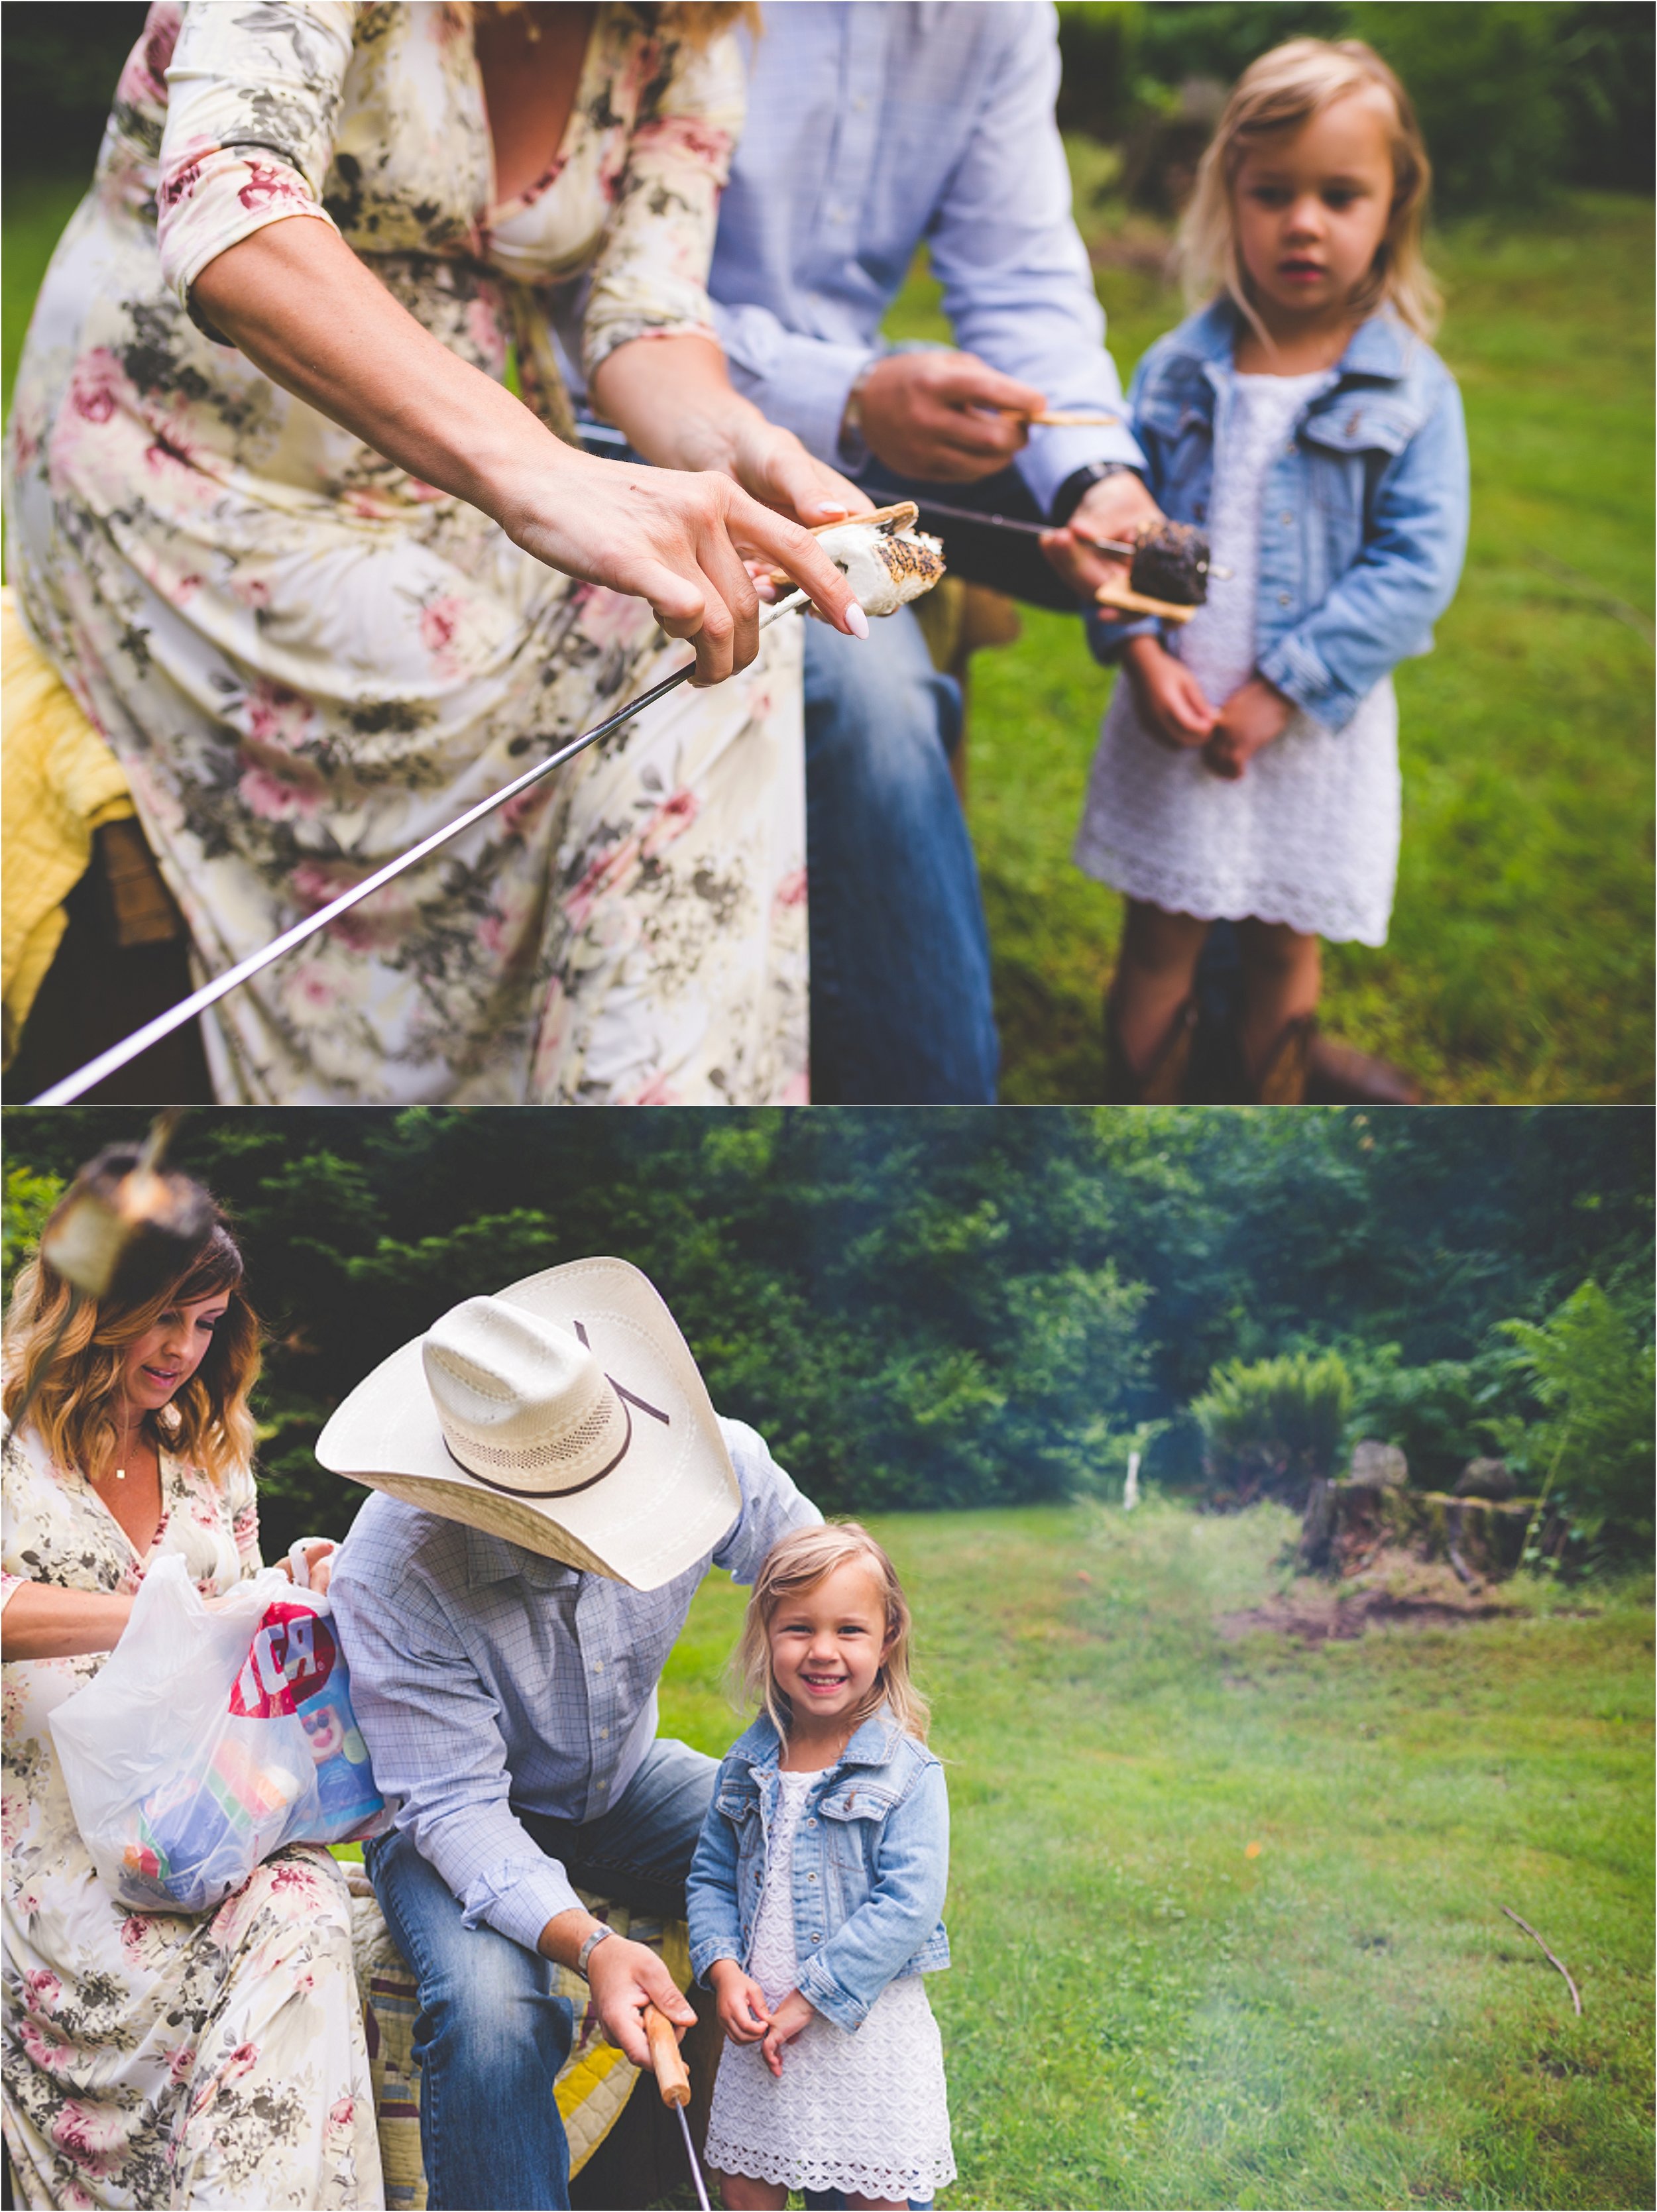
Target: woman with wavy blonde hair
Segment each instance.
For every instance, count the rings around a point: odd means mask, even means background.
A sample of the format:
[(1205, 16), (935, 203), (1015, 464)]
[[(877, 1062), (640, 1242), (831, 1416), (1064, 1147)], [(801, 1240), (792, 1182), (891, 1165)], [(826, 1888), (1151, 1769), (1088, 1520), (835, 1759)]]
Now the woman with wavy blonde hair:
[[(144, 1574), (162, 1557), (181, 1554), (198, 1588), (210, 1598), (259, 1570), (248, 1395), (259, 1370), (259, 1334), (235, 1237), (208, 1193), (192, 1186), (205, 1231), (160, 1288), (71, 1307), (69, 1285), (39, 1252), (21, 1270), (7, 1316), (0, 1476), (3, 1490), (5, 1866), (4, 2143), (22, 2205), (349, 2207), (384, 2202), (344, 1882), (326, 1851), (298, 1845), (272, 1857), (210, 1916), (147, 1915), (124, 1907), (101, 1884), (76, 1824), (49, 1723), (52, 1711), (94, 1674), (125, 1633)], [(94, 1166), (119, 1169), (124, 1156), (112, 1151)]]

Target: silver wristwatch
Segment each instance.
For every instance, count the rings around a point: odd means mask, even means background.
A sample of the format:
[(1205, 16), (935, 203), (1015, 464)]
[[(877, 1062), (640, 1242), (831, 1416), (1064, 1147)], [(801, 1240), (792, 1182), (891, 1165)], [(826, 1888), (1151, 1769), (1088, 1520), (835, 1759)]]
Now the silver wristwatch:
[(594, 1948), (614, 1932), (610, 1926), (601, 1923), (594, 1929), (582, 1944), (575, 1965), (575, 1970), (584, 1980), (588, 1979), (588, 1962)]

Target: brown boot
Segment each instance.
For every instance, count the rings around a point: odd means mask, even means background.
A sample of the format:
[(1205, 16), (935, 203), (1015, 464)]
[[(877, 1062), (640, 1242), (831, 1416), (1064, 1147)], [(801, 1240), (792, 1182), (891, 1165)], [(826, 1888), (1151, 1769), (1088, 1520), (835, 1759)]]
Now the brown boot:
[(1316, 1015), (1307, 1014), (1290, 1021), (1278, 1035), (1254, 1084), (1255, 1103), (1268, 1105), (1299, 1105), (1304, 1102), (1307, 1091), (1307, 1072), (1316, 1032)]
[(1422, 1103), (1422, 1088), (1413, 1077), (1388, 1062), (1320, 1033), (1313, 1041), (1307, 1071), (1306, 1091), (1307, 1102), (1325, 1104), (1376, 1104), (1415, 1105)]
[(1195, 995), (1182, 1001), (1150, 1063), (1142, 1073), (1136, 1073), (1122, 1044), (1112, 1000), (1107, 997), (1105, 1011), (1106, 1062), (1105, 1103), (1117, 1104), (1175, 1103), (1183, 1101), (1197, 1016)]

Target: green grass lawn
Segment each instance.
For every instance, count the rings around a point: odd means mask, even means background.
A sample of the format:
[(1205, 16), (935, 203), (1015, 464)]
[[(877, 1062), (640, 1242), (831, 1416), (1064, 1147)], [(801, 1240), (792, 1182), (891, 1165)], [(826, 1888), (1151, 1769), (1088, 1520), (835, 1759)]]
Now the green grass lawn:
[[(1528, 1595), (1516, 1617), (1435, 1631), (1395, 1628), (1311, 1651), (1264, 1633), (1226, 1642), (1215, 1620), (1277, 1589), (1288, 1517), (1272, 1507), (1215, 1519), (1151, 1503), (1133, 1517), (1093, 1507), (890, 1518), (880, 1522), (915, 1607), (936, 1748), (948, 1764), (954, 1832), (948, 1919), (956, 1966), (929, 1984), (945, 2038), (960, 2179), (944, 2203), (979, 2206), (1643, 2206), (1651, 2203), (1651, 1616), (1642, 1595)], [(663, 1687), (663, 1729), (721, 1753), (738, 1727), (718, 1688), (742, 1595), (717, 1576), (704, 1587)], [(1579, 2021), (1560, 1975), (1498, 1908), (1508, 1904), (1569, 1964), (1584, 1996)]]
[[(1647, 200), (1581, 194), (1546, 216), (1456, 228), (1434, 247), (1450, 304), (1441, 346), (1464, 384), (1472, 447), (1474, 506), (1468, 573), (1432, 656), (1399, 671), (1405, 804), (1401, 878), (1391, 944), (1331, 951), (1325, 1015), (1337, 1033), (1403, 1060), (1441, 1101), (1630, 1101), (1651, 1097), (1650, 750), (1653, 660), (1652, 210)], [(1104, 1076), (1098, 1012), (1119, 927), (1121, 901), (1073, 869), (1068, 858), (1088, 760), (1112, 679), (1088, 657), (1078, 623), (1032, 610), (1019, 645), (979, 657), (973, 672), (971, 811), (989, 908), (1008, 1099), (1024, 1103), (1096, 1099)], [(10, 185), (3, 212), (3, 367), (7, 394), (40, 276), (80, 187), (58, 179)], [(1098, 283), (1124, 377), (1151, 339), (1179, 318), (1179, 297), (1143, 266), (1113, 266), (1101, 231)], [(918, 273), (889, 320), (899, 336), (946, 337), (934, 283)]]
[[(1417, 1072), (1435, 1100), (1641, 1101), (1651, 1097), (1650, 709), (1653, 680), (1652, 208), (1649, 201), (1581, 194), (1547, 216), (1460, 227), (1435, 240), (1433, 256), (1449, 301), (1441, 348), (1464, 385), (1472, 453), (1473, 510), (1468, 571), (1431, 656), (1399, 670), (1405, 828), (1392, 936), (1386, 948), (1331, 951), (1325, 1016), (1337, 1034), (1398, 1059)], [(1094, 736), (1111, 684), (1068, 618), (1027, 610), (1023, 641), (973, 664), (971, 817), (984, 877), (1004, 1049), (1003, 1096), (1023, 1103), (1097, 1099), (1104, 1079), (1099, 1006), (1113, 961), (1122, 902), (1068, 860)], [(1124, 380), (1149, 342), (1180, 317), (1179, 295), (1142, 267), (1100, 266), (1097, 282)], [(918, 274), (887, 323), (896, 336), (946, 337), (934, 283)]]

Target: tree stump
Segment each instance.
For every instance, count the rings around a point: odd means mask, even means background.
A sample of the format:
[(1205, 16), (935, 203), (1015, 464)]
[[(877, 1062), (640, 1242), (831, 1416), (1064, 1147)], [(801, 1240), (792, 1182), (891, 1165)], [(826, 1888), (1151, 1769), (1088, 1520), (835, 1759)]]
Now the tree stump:
[(1517, 1570), (1534, 1500), (1520, 1498), (1497, 1499), (1408, 1489), (1392, 1483), (1316, 1481), (1312, 1486), (1302, 1524), (1298, 1555), (1304, 1571), (1359, 1572), (1384, 1546), (1396, 1546), (1425, 1559), (1447, 1559), (1462, 1579), (1502, 1580)]

